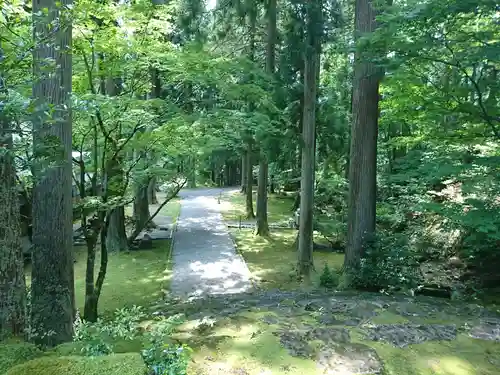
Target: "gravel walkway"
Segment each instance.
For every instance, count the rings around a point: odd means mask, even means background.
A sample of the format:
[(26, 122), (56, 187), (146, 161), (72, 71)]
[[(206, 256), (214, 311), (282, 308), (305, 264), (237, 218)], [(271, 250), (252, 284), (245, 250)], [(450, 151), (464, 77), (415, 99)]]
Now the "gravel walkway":
[(235, 248), (219, 210), (217, 199), (222, 189), (186, 189), (181, 192), (181, 211), (174, 236), (173, 257), (173, 277), (171, 285), (172, 295), (179, 297), (199, 297), (211, 295), (242, 293), (251, 290), (250, 272), (242, 257), (236, 253)]

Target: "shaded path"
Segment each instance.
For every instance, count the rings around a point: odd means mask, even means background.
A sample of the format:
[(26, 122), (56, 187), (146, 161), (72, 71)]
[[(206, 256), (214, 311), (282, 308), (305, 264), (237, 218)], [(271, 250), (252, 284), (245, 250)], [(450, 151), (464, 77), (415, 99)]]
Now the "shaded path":
[(177, 225), (177, 230), (174, 236), (173, 257), (173, 276), (171, 286), (172, 295), (180, 297), (197, 297), (210, 295), (242, 293), (251, 290), (250, 271), (241, 256), (237, 254), (219, 209), (217, 198), (222, 189), (187, 189), (180, 192), (181, 199), (181, 210)]

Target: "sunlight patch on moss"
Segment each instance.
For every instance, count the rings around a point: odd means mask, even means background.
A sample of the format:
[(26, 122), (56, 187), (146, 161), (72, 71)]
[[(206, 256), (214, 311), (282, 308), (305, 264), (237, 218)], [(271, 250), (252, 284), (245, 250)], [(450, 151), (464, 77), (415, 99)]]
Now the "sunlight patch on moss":
[[(236, 243), (238, 252), (243, 256), (250, 270), (255, 281), (263, 288), (278, 288), (286, 290), (293, 290), (301, 287), (295, 278), (295, 267), (297, 260), (297, 254), (294, 245), (296, 235), (296, 231), (272, 231), (270, 238), (264, 238), (254, 235), (253, 230), (232, 230), (231, 233)], [(336, 253), (323, 253), (315, 252), (314, 257), (315, 271), (313, 275), (313, 280), (319, 280), (319, 276), (323, 270), (326, 263), (331, 270), (337, 270), (342, 267), (344, 255)]]
[[(268, 194), (268, 219), (270, 223), (275, 222), (287, 221), (289, 218), (293, 217), (292, 206), (293, 208), (294, 198), (292, 197), (275, 194)], [(232, 221), (239, 221), (240, 217), (245, 221), (246, 208), (246, 196), (238, 192), (222, 195), (221, 200), (222, 206), (222, 214), (225, 220)], [(256, 204), (257, 194), (254, 190), (253, 197), (254, 212), (256, 212)]]

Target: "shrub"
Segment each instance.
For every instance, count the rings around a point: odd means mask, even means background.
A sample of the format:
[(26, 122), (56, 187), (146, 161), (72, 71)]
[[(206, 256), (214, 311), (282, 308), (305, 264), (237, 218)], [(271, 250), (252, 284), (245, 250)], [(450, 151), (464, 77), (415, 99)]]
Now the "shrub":
[[(130, 309), (118, 309), (115, 313), (114, 319), (108, 322), (100, 320), (96, 322), (84, 322), (77, 316), (75, 323), (75, 332), (74, 341), (79, 344), (81, 353), (88, 356), (97, 356), (110, 354), (117, 351), (116, 349), (117, 343), (132, 342), (138, 335), (140, 322), (145, 316), (140, 307), (135, 306)], [(63, 350), (70, 348), (62, 348)]]
[(0, 373), (7, 370), (12, 367), (38, 357), (42, 355), (42, 353), (35, 345), (27, 343), (14, 343), (10, 344), (0, 344)]
[(357, 288), (369, 290), (381, 290), (390, 291), (402, 289), (415, 289), (421, 282), (421, 277), (418, 260), (417, 262), (418, 254), (411, 250), (408, 244), (408, 240), (403, 235), (378, 235), (376, 239), (372, 240), (366, 248), (364, 256), (361, 260), (360, 267), (353, 280), (353, 285)]
[(48, 356), (39, 358), (16, 366), (7, 371), (5, 375), (146, 375), (147, 369), (139, 353), (127, 353), (125, 354), (116, 354), (107, 356), (93, 357), (70, 356), (66, 357), (56, 357)]
[(330, 269), (326, 263), (325, 265), (322, 272), (320, 276), (319, 283), (320, 286), (326, 288), (335, 288), (339, 283), (339, 276), (335, 271)]

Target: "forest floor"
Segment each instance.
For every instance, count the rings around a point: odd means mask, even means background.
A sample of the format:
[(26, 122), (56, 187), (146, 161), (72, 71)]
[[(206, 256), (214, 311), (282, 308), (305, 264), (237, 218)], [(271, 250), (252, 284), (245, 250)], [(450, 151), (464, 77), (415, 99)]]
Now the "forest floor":
[[(454, 302), (444, 299), (361, 293), (342, 293), (312, 288), (304, 290), (292, 275), (295, 258), (293, 247), (295, 231), (273, 231), (269, 239), (257, 238), (249, 229), (231, 230), (238, 251), (246, 261), (255, 287), (250, 292), (205, 297), (192, 300), (170, 294), (163, 296), (171, 281), (171, 261), (168, 257), (169, 242), (157, 241), (155, 250), (118, 254), (112, 258), (100, 306), (105, 318), (113, 309), (138, 305), (145, 306), (150, 314), (145, 326), (158, 317), (182, 314), (185, 322), (174, 331), (173, 339), (187, 344), (194, 349), (188, 375), (291, 375), (314, 374), (346, 375), (365, 374), (404, 375), (497, 375), (500, 364), (500, 311), (468, 302)], [(325, 262), (334, 269), (340, 267), (344, 255), (333, 253), (315, 253), (315, 264), (319, 274)], [(113, 343), (114, 353), (138, 353), (145, 345), (141, 340), (134, 339)], [(77, 294), (83, 295), (84, 259), (75, 264)], [(58, 355), (79, 354), (70, 344), (55, 349)], [(227, 206), (221, 201), (221, 210)]]

